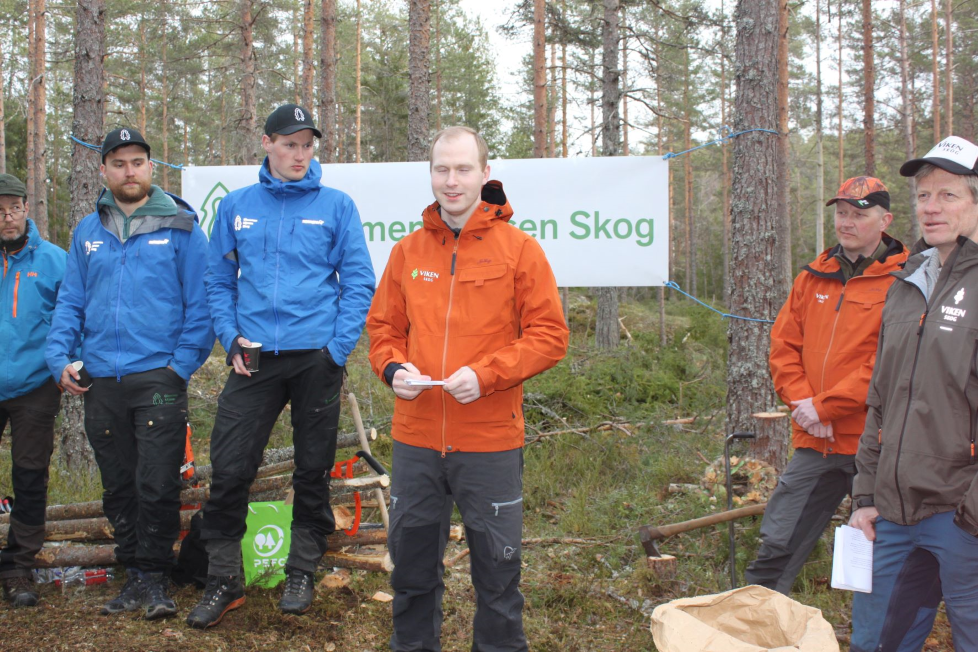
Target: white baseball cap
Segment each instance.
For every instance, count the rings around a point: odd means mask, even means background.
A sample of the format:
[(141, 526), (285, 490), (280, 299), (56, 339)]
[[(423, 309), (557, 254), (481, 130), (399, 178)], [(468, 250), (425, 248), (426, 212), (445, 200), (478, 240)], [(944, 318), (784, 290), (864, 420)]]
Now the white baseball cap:
[(978, 145), (958, 136), (949, 136), (933, 147), (925, 157), (911, 160), (903, 164), (900, 169), (900, 175), (907, 177), (912, 176), (925, 164), (930, 164), (957, 175), (978, 175)]

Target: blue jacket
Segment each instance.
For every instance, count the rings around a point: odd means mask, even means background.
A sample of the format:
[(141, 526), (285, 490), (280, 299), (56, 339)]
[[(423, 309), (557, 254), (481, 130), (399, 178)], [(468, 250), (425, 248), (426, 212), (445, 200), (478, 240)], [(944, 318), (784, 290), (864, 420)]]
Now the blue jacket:
[(321, 185), (322, 168), (314, 159), (304, 179), (286, 183), (271, 176), (266, 159), (259, 172), (260, 183), (231, 192), (221, 200), (211, 235), (206, 280), (208, 298), (217, 336), (227, 352), (238, 335), (262, 344), (265, 352), (327, 348), (336, 364), (343, 366), (361, 334), (375, 287), (375, 278), (359, 215), (353, 200), (343, 192)]
[(59, 289), (65, 272), (66, 254), (61, 248), (43, 239), (32, 220), (27, 219), (28, 239), (26, 245), (18, 252), (3, 256), (3, 276), (0, 282), (0, 370), (0, 402), (29, 393), (44, 384), (50, 377), (44, 358), (44, 349)]
[(113, 202), (100, 200), (96, 211), (82, 219), (74, 231), (65, 277), (47, 342), (46, 357), (49, 370), (58, 380), (80, 342), (82, 360), (92, 377), (123, 376), (169, 366), (187, 381), (212, 351), (214, 338), (202, 279), (206, 269), (207, 240), (197, 223), (197, 215), (185, 201), (154, 186), (152, 202), (157, 205), (168, 197), (177, 205), (154, 214), (144, 215), (123, 244), (116, 225), (121, 216)]

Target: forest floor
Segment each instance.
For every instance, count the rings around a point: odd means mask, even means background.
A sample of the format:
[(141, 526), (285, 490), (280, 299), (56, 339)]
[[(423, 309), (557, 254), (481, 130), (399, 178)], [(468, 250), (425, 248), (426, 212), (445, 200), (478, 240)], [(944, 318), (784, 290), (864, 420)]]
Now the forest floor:
[[(665, 540), (659, 549), (680, 559), (675, 580), (662, 581), (649, 572), (636, 530), (640, 525), (674, 523), (722, 510), (725, 497), (705, 491), (668, 492), (669, 483), (699, 484), (708, 464), (722, 455), (725, 388), (726, 324), (704, 309), (675, 301), (668, 304), (666, 346), (659, 346), (657, 306), (652, 300), (626, 300), (620, 309), (632, 338), (614, 352), (597, 352), (590, 343), (595, 308), (583, 295), (571, 294), (572, 345), (568, 357), (553, 370), (525, 384), (525, 401), (528, 441), (539, 434), (576, 429), (583, 432), (540, 437), (525, 450), (524, 538), (542, 540), (524, 545), (522, 587), (526, 600), (524, 618), (531, 649), (542, 651), (654, 650), (649, 617), (655, 607), (673, 599), (729, 590), (727, 525), (697, 530)], [(190, 586), (175, 591), (180, 617), (150, 623), (134, 615), (100, 617), (97, 608), (117, 592), (122, 583), (62, 590), (42, 584), (42, 602), (37, 608), (15, 610), (0, 605), (0, 650), (196, 651), (200, 650), (357, 651), (389, 649), (391, 605), (371, 599), (378, 590), (390, 592), (387, 575), (354, 570), (348, 587), (319, 590), (311, 612), (301, 617), (281, 615), (276, 608), (280, 589), (248, 588), (246, 606), (228, 615), (218, 627), (199, 633), (182, 622), (200, 594)], [(829, 589), (831, 562), (828, 529), (797, 581), (792, 598), (822, 610), (846, 650), (850, 628), (850, 593)], [(389, 466), (392, 396), (369, 371), (363, 341), (348, 363), (348, 389), (357, 395), (366, 425), (383, 433), (374, 446), (375, 456)], [(442, 642), (445, 652), (470, 649), (474, 594), (465, 561), (447, 570)], [(226, 373), (220, 348), (190, 384), (191, 415), (199, 464), (207, 463), (209, 434)], [(49, 504), (99, 499), (98, 477), (72, 474), (53, 466)], [(739, 577), (756, 552), (760, 517), (738, 521), (736, 539)], [(0, 496), (11, 493), (9, 433), (0, 444)], [(925, 650), (934, 652), (953, 650), (943, 612)], [(290, 444), (287, 410), (277, 424), (270, 447)], [(353, 432), (352, 418), (345, 406), (339, 430)], [(631, 424), (606, 430), (587, 430), (608, 420)], [(666, 425), (665, 419), (699, 416), (693, 424)], [(446, 557), (456, 556), (465, 549), (465, 542), (450, 543)]]

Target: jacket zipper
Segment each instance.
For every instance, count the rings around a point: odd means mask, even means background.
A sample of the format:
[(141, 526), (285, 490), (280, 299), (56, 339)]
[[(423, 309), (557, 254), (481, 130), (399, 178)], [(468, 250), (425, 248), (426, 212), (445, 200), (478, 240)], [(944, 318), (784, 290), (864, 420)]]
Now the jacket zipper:
[[(930, 304), (934, 303), (945, 287), (952, 270), (954, 260), (950, 259), (946, 274), (941, 274), (943, 281), (939, 287), (935, 287), (929, 301), (925, 300), (925, 309), (920, 318), (917, 334), (917, 339), (912, 367), (908, 387), (908, 395), (905, 412), (897, 445), (896, 459), (894, 466), (894, 474), (895, 484), (900, 502), (902, 522), (907, 522), (905, 505), (899, 479), (899, 467), (903, 442), (912, 401), (915, 375), (926, 319), (929, 313)], [(960, 244), (952, 255), (955, 260), (960, 249)], [(910, 283), (919, 291), (916, 285)], [(908, 282), (904, 278), (902, 282)]]
[[(835, 308), (835, 315), (829, 341), (823, 361), (818, 392), (824, 391), (824, 382), (825, 370), (834, 340), (845, 293), (845, 288), (843, 285), (843, 290)], [(828, 440), (823, 438), (822, 442), (823, 448), (823, 459), (827, 458)]]
[(279, 274), (281, 258), (281, 240), (282, 224), (284, 220), (285, 208), (286, 201), (283, 196), (280, 212), (280, 217), (277, 234), (276, 255), (275, 280), (273, 294), (273, 306), (272, 306), (275, 323), (274, 342), (274, 351), (275, 355), (279, 355), (279, 314), (277, 308), (277, 295), (279, 279)]
[(119, 317), (121, 310), (121, 294), (125, 272), (126, 256), (126, 247), (124, 242), (122, 246), (121, 266), (119, 274), (119, 280), (117, 294), (117, 300), (115, 318), (115, 331), (117, 347), (116, 365), (117, 381), (121, 383), (121, 369), (120, 365), (121, 355), (121, 338), (119, 330)]
[(15, 273), (15, 279), (13, 292), (13, 296), (12, 317), (17, 318), (18, 295), (19, 289), (20, 271)]
[[(442, 379), (446, 378), (446, 366), (449, 336), (450, 315), (452, 306), (455, 277), (454, 275), (459, 241), (459, 234), (455, 234), (450, 274), (451, 278), (448, 307), (446, 311), (445, 330), (442, 364)], [(444, 389), (441, 393), (442, 401), (442, 446), (441, 455), (444, 459), (447, 451), (446, 444), (447, 414), (447, 407)]]

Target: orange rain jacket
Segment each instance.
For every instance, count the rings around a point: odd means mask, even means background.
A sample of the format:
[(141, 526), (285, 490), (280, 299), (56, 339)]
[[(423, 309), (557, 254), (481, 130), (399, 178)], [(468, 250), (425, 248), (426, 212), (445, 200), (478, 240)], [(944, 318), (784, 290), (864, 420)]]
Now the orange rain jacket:
[(508, 223), (513, 213), (499, 182), (490, 180), (483, 189), (482, 200), (458, 236), (442, 221), (437, 201), (423, 212), (423, 227), (395, 244), (369, 311), (366, 326), (370, 341), (369, 357), (373, 370), (382, 379), (389, 364), (409, 362), (434, 380), (445, 379), (466, 364), (478, 375), (482, 398), (463, 406), (439, 386), (423, 392), (414, 401), (396, 399), (391, 436), (404, 444), (447, 452), (497, 452), (523, 447), (522, 382), (558, 363), (566, 353), (569, 337), (554, 276), (543, 251), (535, 239)]
[(865, 424), (867, 394), (874, 364), (884, 302), (888, 288), (896, 280), (889, 274), (901, 268), (909, 254), (902, 243), (884, 233), (883, 240), (887, 247), (883, 260), (874, 262), (860, 276), (852, 278), (844, 285), (839, 263), (834, 257), (838, 247), (826, 250), (796, 277), (788, 299), (780, 311), (771, 332), (770, 366), (775, 389), (782, 401), (790, 407), (790, 401), (814, 397), (813, 403), (822, 423), (832, 423), (835, 442), (813, 437), (792, 420), (794, 448), (811, 448), (827, 454), (855, 454)]

